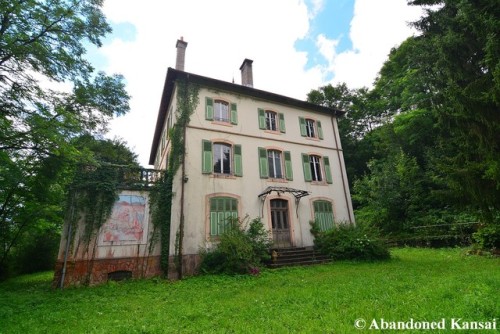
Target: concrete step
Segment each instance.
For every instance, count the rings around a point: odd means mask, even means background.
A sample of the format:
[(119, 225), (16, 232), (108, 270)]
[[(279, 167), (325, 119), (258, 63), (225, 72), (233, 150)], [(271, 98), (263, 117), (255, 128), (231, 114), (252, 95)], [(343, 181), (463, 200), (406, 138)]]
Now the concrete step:
[(331, 260), (328, 256), (320, 254), (311, 248), (299, 247), (301, 248), (272, 249), (271, 253), (276, 252), (274, 253), (278, 255), (267, 264), (269, 268), (275, 268), (287, 266), (295, 266), (306, 265), (319, 264), (324, 263), (331, 262)]

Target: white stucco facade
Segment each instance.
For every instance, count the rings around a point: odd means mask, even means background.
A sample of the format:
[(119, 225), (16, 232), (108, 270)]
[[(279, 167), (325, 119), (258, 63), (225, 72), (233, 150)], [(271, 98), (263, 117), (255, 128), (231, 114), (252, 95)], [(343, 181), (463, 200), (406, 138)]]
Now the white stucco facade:
[[(173, 256), (176, 235), (179, 229), (180, 215), (184, 212), (184, 223), (183, 254), (197, 254), (201, 248), (209, 247), (216, 238), (211, 232), (211, 198), (220, 197), (236, 199), (238, 217), (260, 218), (272, 234), (273, 219), (277, 219), (271, 211), (271, 201), (277, 199), (286, 204), (286, 220), (289, 236), (287, 247), (305, 247), (313, 245), (313, 237), (310, 232), (310, 222), (315, 218), (314, 201), (330, 202), (334, 222), (354, 222), (351, 200), (337, 125), (337, 115), (333, 112), (319, 112), (305, 103), (296, 105), (292, 98), (288, 104), (286, 98), (275, 99), (264, 94), (260, 99), (257, 93), (250, 96), (237, 92), (210, 87), (201, 83), (199, 91), (199, 102), (186, 129), (185, 145), (184, 186), (182, 190), (182, 170), (178, 170), (174, 180), (170, 240), (170, 252)], [(161, 128), (161, 136), (156, 138), (155, 169), (166, 169), (170, 148), (167, 129), (175, 124), (176, 94), (175, 84), (167, 103), (163, 107), (166, 113)], [(230, 173), (204, 172), (204, 157), (215, 152), (204, 152), (204, 144), (223, 144), (231, 149), (229, 160)], [(286, 170), (287, 175), (275, 178), (262, 176), (259, 163), (265, 163), (260, 153), (266, 150), (276, 152), (280, 155), (281, 170)], [(236, 115), (236, 119), (221, 121), (207, 118), (207, 99), (225, 102)], [(306, 180), (304, 156), (315, 156), (318, 161), (317, 165), (321, 180)], [(258, 110), (276, 114), (280, 126), (273, 130), (263, 129)], [(272, 191), (266, 196), (259, 197), (269, 186), (295, 189), (309, 193), (298, 200), (293, 193), (282, 191)], [(304, 128), (301, 132), (301, 120), (308, 119), (314, 126), (315, 136), (304, 136)], [(184, 190), (184, 203), (180, 200)], [(283, 158), (285, 151), (288, 159)]]

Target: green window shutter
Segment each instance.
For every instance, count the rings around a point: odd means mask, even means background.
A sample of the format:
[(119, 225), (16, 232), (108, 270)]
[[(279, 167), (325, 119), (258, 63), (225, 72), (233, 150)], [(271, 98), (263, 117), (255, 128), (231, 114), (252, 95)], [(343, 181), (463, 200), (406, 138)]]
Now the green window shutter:
[(318, 121), (316, 122), (317, 126), (318, 138), (321, 139), (323, 139), (323, 133), (321, 123), (322, 122)]
[(285, 176), (287, 180), (293, 180), (292, 164), (291, 159), (291, 155), (290, 151), (286, 151), (284, 152), (285, 168)]
[(258, 108), (258, 113), (259, 129), (261, 129), (265, 130), (266, 128), (265, 113), (264, 109)]
[(202, 143), (202, 173), (207, 174), (211, 174), (213, 170), (213, 164), (212, 159), (213, 161), (212, 148), (212, 144), (211, 142), (207, 140), (203, 140)]
[(237, 111), (237, 104), (235, 103), (231, 103), (230, 108), (231, 108), (230, 115), (230, 120), (231, 124), (235, 124), (235, 126), (238, 122)]
[(305, 154), (302, 154), (302, 161), (303, 165), (304, 177), (305, 181), (308, 182), (312, 181), (312, 175), (310, 163), (309, 159), (309, 155)]
[(206, 112), (205, 117), (206, 115), (206, 120), (213, 120), (214, 111), (213, 104), (213, 99), (211, 98), (206, 97)]
[(303, 117), (299, 117), (300, 131), (301, 136), (305, 136), (304, 137), (307, 135), (306, 126), (306, 122), (304, 118)]
[(279, 128), (280, 132), (284, 133), (286, 132), (285, 125), (284, 114), (282, 113), (280, 113), (278, 114), (279, 118)]
[(234, 175), (237, 176), (242, 176), (242, 154), (241, 145), (234, 145)]
[(331, 202), (319, 200), (314, 202), (314, 213), (315, 221), (318, 225), (321, 231), (326, 231), (332, 229), (334, 225), (334, 220), (332, 206)]
[(332, 175), (331, 170), (330, 164), (329, 162), (329, 158), (325, 156), (324, 158), (323, 156), (324, 165), (325, 169), (326, 179), (327, 183), (333, 183)]
[(259, 158), (259, 165), (260, 177), (263, 178), (268, 178), (269, 176), (268, 168), (267, 151), (265, 148), (260, 148), (259, 146), (258, 150)]

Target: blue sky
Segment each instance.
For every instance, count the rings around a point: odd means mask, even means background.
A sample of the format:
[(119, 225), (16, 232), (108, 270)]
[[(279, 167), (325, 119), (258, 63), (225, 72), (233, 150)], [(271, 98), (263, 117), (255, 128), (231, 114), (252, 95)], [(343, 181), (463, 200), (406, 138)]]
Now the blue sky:
[[(309, 69), (319, 64), (327, 66), (328, 62), (326, 58), (317, 49), (315, 37), (322, 33), (326, 38), (340, 41), (337, 45), (336, 50), (339, 53), (352, 49), (352, 43), (349, 37), (350, 24), (354, 13), (354, 0), (338, 0), (336, 1), (327, 1), (314, 18), (310, 22), (309, 30), (306, 37), (296, 41), (295, 48), (300, 51), (306, 51), (308, 54), (306, 69)], [(314, 6), (312, 0), (308, 0), (305, 4), (312, 10)], [(333, 74), (332, 73), (327, 80), (333, 80)]]
[(244, 58), (253, 59), (254, 87), (260, 89), (304, 100), (308, 92), (330, 83), (344, 82), (351, 88), (371, 86), (390, 49), (399, 44), (414, 32), (407, 26), (407, 22), (417, 19), (421, 13), (420, 9), (407, 7), (406, 0), (256, 0), (251, 1), (237, 0), (187, 0), (179, 1), (145, 0), (139, 3), (134, 0), (105, 0), (103, 10), (113, 28), (113, 33), (105, 38), (103, 48), (90, 48), (88, 54), (97, 70), (102, 70), (109, 74), (119, 73), (125, 76), (128, 91), (131, 96), (131, 113), (112, 121), (109, 137), (117, 136), (127, 141), (132, 149), (139, 154), (141, 164), (147, 166), (160, 99), (167, 68), (175, 66), (175, 46), (177, 39), (183, 36), (188, 45), (186, 52), (186, 71), (222, 80), (240, 82), (239, 68)]

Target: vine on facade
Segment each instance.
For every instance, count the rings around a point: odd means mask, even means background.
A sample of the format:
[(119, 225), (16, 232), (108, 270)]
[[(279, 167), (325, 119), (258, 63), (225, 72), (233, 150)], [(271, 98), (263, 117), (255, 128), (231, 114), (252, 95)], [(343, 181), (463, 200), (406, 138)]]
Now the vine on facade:
[[(175, 117), (176, 121), (174, 126), (168, 131), (171, 147), (167, 169), (167, 173), (163, 176), (161, 181), (156, 184), (150, 198), (150, 205), (152, 212), (152, 221), (155, 231), (159, 230), (161, 241), (161, 256), (160, 263), (162, 271), (166, 275), (168, 272), (168, 267), (171, 215), (172, 210), (171, 205), (174, 194), (172, 188), (174, 178), (182, 164), (185, 151), (185, 130), (191, 116), (199, 103), (198, 92), (199, 94), (199, 86), (178, 79), (177, 84), (177, 104)], [(183, 222), (181, 221), (179, 232), (179, 244), (176, 248), (176, 259), (182, 259), (182, 246)], [(181, 260), (177, 260), (175, 264), (178, 268)]]

